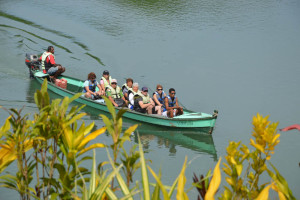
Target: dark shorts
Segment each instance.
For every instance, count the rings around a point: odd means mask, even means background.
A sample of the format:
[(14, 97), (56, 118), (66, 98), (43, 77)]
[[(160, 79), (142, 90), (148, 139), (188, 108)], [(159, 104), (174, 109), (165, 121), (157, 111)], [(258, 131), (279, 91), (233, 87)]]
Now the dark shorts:
[(54, 67), (52, 67), (49, 69), (47, 73), (51, 76), (53, 76), (58, 70), (58, 66)]

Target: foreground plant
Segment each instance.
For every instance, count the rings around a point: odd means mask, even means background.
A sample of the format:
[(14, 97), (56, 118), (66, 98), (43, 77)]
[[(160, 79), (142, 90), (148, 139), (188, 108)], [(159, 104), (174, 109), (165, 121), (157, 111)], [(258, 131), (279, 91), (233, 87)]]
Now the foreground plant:
[[(280, 200), (287, 199), (295, 199), (285, 180), (275, 167), (269, 162), (276, 146), (280, 141), (279, 139), (280, 135), (276, 131), (278, 123), (272, 123), (268, 121), (268, 117), (263, 117), (257, 113), (257, 117), (253, 117), (253, 130), (252, 135), (254, 139), (250, 138), (250, 145), (254, 147), (252, 151), (245, 145), (240, 142), (230, 142), (227, 148), (227, 155), (225, 158), (227, 163), (223, 163), (224, 165), (223, 170), (228, 177), (225, 178), (230, 187), (224, 186), (224, 191), (222, 194), (220, 199), (262, 199), (260, 200), (268, 199), (269, 189), (272, 189), (277, 192)], [(216, 191), (219, 186), (214, 180), (214, 178), (220, 179), (222, 174), (214, 174), (211, 182), (210, 182), (208, 190), (205, 196), (205, 199), (214, 199), (214, 193), (208, 193), (211, 188)], [(260, 178), (263, 174), (269, 175), (271, 179), (269, 182), (261, 183)], [(215, 170), (219, 168), (217, 164)]]

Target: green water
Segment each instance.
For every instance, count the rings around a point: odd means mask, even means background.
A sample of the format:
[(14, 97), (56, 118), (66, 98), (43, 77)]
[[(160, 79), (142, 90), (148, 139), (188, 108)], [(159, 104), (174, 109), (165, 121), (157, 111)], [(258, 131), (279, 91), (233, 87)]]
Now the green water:
[[(142, 135), (143, 146), (148, 152), (145, 157), (153, 161), (151, 167), (157, 171), (161, 168), (163, 184), (171, 184), (180, 170), (186, 156), (194, 162), (186, 169), (187, 184), (191, 186), (193, 171), (197, 174), (206, 173), (208, 169), (213, 167), (219, 157), (224, 157), (229, 140), (241, 141), (248, 144), (252, 129), (251, 123), (252, 117), (258, 113), (270, 116), (270, 121), (279, 121), (279, 128), (300, 122), (299, 90), (300, 80), (300, 1), (296, 0), (285, 1), (231, 0), (226, 1), (212, 0), (188, 0), (184, 1), (174, 0), (139, 0), (41, 1), (13, 0), (0, 2), (0, 105), (10, 108), (24, 108), (24, 114), (37, 112), (32, 94), (40, 87), (34, 81), (30, 80), (24, 62), (24, 56), (26, 52), (41, 53), (51, 44), (55, 47), (56, 61), (67, 68), (66, 75), (86, 80), (87, 73), (94, 71), (99, 78), (105, 68), (122, 84), (129, 76), (142, 86), (146, 86), (154, 90), (157, 83), (163, 84), (165, 91), (174, 86), (180, 102), (187, 108), (197, 111), (212, 113), (214, 109), (220, 110), (214, 133), (210, 136), (197, 132), (184, 132), (162, 130), (150, 127), (139, 131)], [(281, 140), (271, 161), (287, 180), (295, 196), (300, 199), (300, 164), (300, 131), (291, 131), (281, 135)], [(94, 120), (98, 128), (104, 126), (96, 111), (86, 108), (88, 115), (84, 118), (88, 124)], [(17, 199), (16, 194), (12, 191), (1, 188), (0, 199)], [(97, 151), (97, 161), (106, 159), (106, 151)], [(8, 114), (1, 109), (0, 120), (2, 125)], [(99, 139), (108, 145), (111, 141), (109, 137), (103, 136)], [(190, 191), (191, 199), (196, 199), (196, 191)], [(133, 122), (125, 121), (125, 127)], [(136, 142), (134, 135), (131, 141)]]

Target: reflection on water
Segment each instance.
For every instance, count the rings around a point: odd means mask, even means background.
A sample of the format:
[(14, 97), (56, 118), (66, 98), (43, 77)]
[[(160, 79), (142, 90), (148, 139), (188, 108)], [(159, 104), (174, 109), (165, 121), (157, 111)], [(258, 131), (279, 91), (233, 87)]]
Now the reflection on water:
[(186, 148), (201, 153), (208, 154), (212, 156), (214, 160), (217, 160), (217, 153), (214, 144), (212, 136), (208, 134), (208, 129), (199, 130), (195, 131), (167, 131), (151, 129), (140, 128), (134, 133), (135, 137), (135, 142), (138, 143), (137, 134), (140, 134), (141, 141), (145, 150), (148, 150), (152, 148), (157, 148), (150, 146), (150, 141), (156, 140), (157, 144), (157, 147), (161, 148), (161, 147), (169, 149), (170, 156), (175, 156), (177, 151), (176, 147), (178, 146)]

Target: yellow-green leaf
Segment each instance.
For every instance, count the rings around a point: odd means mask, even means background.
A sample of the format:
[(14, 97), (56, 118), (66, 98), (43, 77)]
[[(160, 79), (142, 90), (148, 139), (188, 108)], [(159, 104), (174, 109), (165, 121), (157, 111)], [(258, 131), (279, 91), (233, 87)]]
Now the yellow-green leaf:
[(218, 189), (221, 181), (221, 173), (219, 167), (221, 160), (221, 158), (220, 158), (214, 170), (212, 179), (209, 185), (209, 187), (205, 196), (205, 200), (214, 200), (214, 196)]
[(91, 133), (83, 139), (78, 148), (79, 150), (84, 147), (87, 143), (94, 139), (98, 136), (102, 134), (106, 131), (106, 127), (104, 127), (102, 128), (97, 130)]
[(105, 147), (105, 145), (100, 143), (96, 143), (98, 144), (93, 144), (86, 148), (85, 148), (79, 152), (78, 156), (79, 156), (88, 151), (95, 148), (101, 148)]
[(269, 192), (269, 190), (272, 185), (269, 185), (263, 189), (260, 193), (256, 199), (257, 200), (268, 200)]
[(179, 177), (178, 181), (177, 194), (176, 196), (177, 200), (181, 200), (188, 199), (188, 198), (184, 190), (185, 185), (186, 181), (185, 172), (186, 167), (187, 157), (186, 158), (181, 171)]

